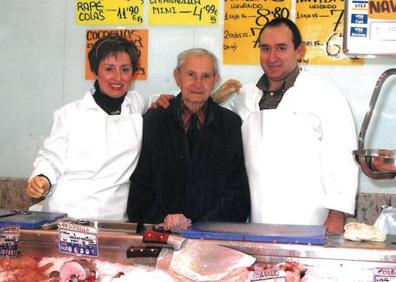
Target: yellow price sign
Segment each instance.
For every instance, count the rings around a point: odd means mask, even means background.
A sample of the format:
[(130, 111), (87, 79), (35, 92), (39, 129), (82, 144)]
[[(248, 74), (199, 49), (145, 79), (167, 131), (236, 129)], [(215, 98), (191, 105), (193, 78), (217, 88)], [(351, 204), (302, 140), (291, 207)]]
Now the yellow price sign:
[(89, 0), (77, 0), (76, 2), (75, 19), (77, 24), (84, 25), (110, 25), (114, 24), (121, 25), (142, 25), (144, 16), (144, 0), (99, 0), (95, 1)]
[(148, 20), (150, 25), (188, 25), (207, 26), (218, 25), (218, 14), (219, 0), (182, 0), (178, 1), (170, 0), (150, 0), (148, 4)]
[(95, 29), (86, 31), (85, 66), (85, 78), (88, 80), (94, 80), (95, 78), (90, 69), (88, 58), (88, 54), (91, 49), (96, 41), (110, 34), (115, 34), (121, 36), (130, 41), (134, 43), (138, 49), (139, 54), (139, 58), (137, 70), (134, 79), (137, 80), (146, 80), (148, 72), (148, 29), (118, 29), (108, 30)]
[(391, 0), (371, 0), (369, 2), (368, 17), (374, 19), (378, 19), (395, 20), (396, 18), (396, 2)]
[(223, 60), (224, 64), (259, 64), (259, 32), (264, 25), (271, 20), (279, 17), (286, 18), (290, 18), (291, 1), (289, 0), (225, 0), (224, 13), (223, 56)]
[(358, 59), (349, 57), (343, 52), (344, 18), (344, 0), (335, 0), (330, 3), (326, 3), (296, 2), (296, 23), (300, 31), (306, 47), (306, 52), (302, 63), (311, 64), (320, 64), (324, 65), (328, 64), (347, 65), (360, 65), (364, 63), (364, 59)]

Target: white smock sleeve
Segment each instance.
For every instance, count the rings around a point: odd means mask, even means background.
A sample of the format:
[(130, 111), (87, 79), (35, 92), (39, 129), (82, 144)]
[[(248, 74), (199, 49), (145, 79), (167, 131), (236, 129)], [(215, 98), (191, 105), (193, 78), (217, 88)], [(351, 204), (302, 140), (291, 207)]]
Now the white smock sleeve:
[(130, 112), (131, 113), (137, 113), (144, 114), (148, 109), (151, 103), (151, 97), (147, 98), (145, 98), (141, 93), (134, 90), (132, 90), (130, 91), (129, 91), (125, 99), (125, 101), (129, 101), (128, 103), (123, 102), (125, 103), (122, 105), (128, 105), (128, 107), (131, 107)]
[(67, 136), (68, 134), (66, 118), (64, 108), (55, 111), (53, 116), (54, 120), (52, 127), (51, 132), (49, 137), (45, 139), (43, 147), (39, 150), (38, 155), (33, 165), (33, 170), (31, 178), (40, 174), (46, 175), (50, 181), (52, 185), (56, 184), (60, 177), (63, 175), (64, 171), (65, 158), (66, 156), (68, 145), (68, 140)]
[(256, 82), (251, 82), (240, 88), (238, 92), (233, 94), (222, 103), (221, 106), (226, 108), (238, 114), (241, 118), (243, 123), (246, 121), (252, 112), (256, 112), (260, 111), (258, 103), (262, 95), (262, 91), (256, 87)]
[(325, 192), (325, 208), (341, 211), (350, 214), (354, 214), (355, 206), (355, 200), (358, 184), (358, 176), (359, 170), (353, 156), (353, 152), (356, 148), (357, 142), (356, 130), (352, 114), (347, 101), (343, 95), (334, 87), (329, 86), (326, 91), (332, 91), (332, 98), (327, 101), (322, 118), (322, 139), (321, 162), (322, 170), (321, 168)]

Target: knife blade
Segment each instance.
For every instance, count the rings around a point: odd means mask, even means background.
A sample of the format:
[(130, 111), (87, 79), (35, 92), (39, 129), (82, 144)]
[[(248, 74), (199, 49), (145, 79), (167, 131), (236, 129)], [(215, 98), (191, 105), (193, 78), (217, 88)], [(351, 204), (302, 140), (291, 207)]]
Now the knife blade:
[(0, 218), (2, 218), (14, 215), (17, 213), (15, 210), (1, 209), (0, 210)]

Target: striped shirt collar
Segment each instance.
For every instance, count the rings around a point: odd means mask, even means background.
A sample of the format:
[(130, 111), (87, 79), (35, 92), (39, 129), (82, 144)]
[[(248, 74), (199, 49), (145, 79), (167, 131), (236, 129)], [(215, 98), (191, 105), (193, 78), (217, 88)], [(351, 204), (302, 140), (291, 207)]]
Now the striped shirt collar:
[[(184, 129), (186, 133), (190, 125), (190, 120), (191, 116), (194, 114), (191, 110), (189, 110), (181, 98), (180, 100), (180, 117), (183, 125), (183, 129)], [(200, 130), (205, 122), (206, 116), (207, 101), (195, 114), (196, 114), (198, 118), (197, 122), (197, 126)]]

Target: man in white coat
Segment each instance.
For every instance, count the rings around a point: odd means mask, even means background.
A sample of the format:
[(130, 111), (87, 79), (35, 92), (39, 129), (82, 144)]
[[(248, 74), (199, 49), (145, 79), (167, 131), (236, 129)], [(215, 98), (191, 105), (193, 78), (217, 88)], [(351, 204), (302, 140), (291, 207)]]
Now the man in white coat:
[(305, 50), (298, 27), (291, 20), (279, 17), (264, 26), (260, 35), (260, 63), (265, 73), (258, 81), (244, 86), (239, 90), (239, 94), (232, 97), (225, 106), (238, 113), (243, 120), (242, 131), (246, 165), (251, 193), (251, 223), (260, 223), (318, 225), (324, 224), (330, 233), (342, 233), (345, 222), (345, 213), (354, 214), (358, 177), (358, 168), (354, 161), (352, 152), (356, 147), (356, 133), (353, 118), (347, 101), (334, 86), (318, 77), (299, 69), (298, 62), (303, 57)]

